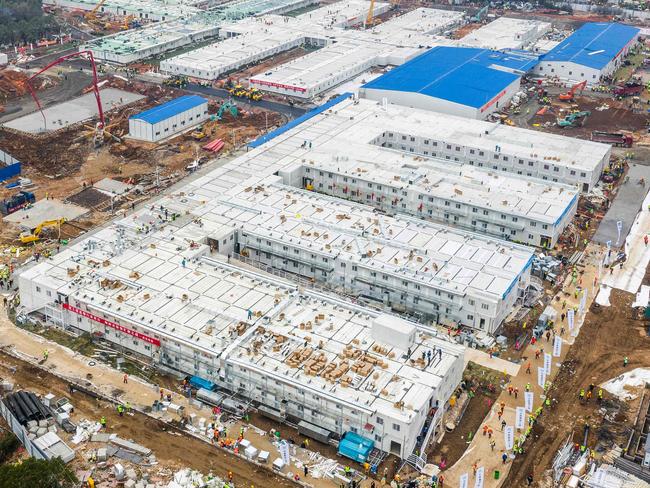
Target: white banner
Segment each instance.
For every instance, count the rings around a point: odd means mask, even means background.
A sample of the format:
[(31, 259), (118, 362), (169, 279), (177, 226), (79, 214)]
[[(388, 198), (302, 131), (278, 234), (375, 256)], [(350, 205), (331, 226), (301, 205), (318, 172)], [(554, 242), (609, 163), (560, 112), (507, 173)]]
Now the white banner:
[(607, 265), (609, 264), (611, 251), (611, 240), (608, 240), (606, 243), (607, 248), (604, 259), (604, 264)]
[(546, 380), (546, 372), (544, 367), (538, 367), (538, 385), (543, 388), (545, 384)]
[(485, 468), (481, 467), (477, 469), (475, 477), (475, 481), (474, 488), (483, 488), (484, 484), (484, 474)]
[(574, 312), (573, 308), (570, 308), (567, 312), (567, 319), (569, 330), (570, 331), (572, 331), (574, 327)]
[(585, 288), (582, 295), (579, 306), (579, 313), (583, 314), (586, 310), (587, 300), (588, 294), (588, 290)]
[(547, 376), (551, 374), (552, 361), (552, 357), (550, 353), (544, 353), (544, 367), (545, 373)]
[(561, 355), (562, 345), (563, 341), (561, 337), (562, 336), (556, 335), (554, 339), (553, 348), (553, 354), (552, 352), (553, 357), (560, 357)]
[(284, 463), (288, 466), (290, 466), (290, 457), (289, 444), (286, 440), (282, 440), (279, 442), (278, 449), (281, 457)]
[(618, 221), (616, 222), (617, 232), (617, 238), (616, 245), (618, 246), (620, 242), (621, 237), (621, 233), (623, 225), (623, 221)]
[(523, 429), (525, 426), (525, 408), (523, 407), (516, 407), (516, 414), (515, 427), (518, 429)]
[(505, 449), (507, 450), (511, 450), (514, 446), (514, 427), (512, 426), (506, 426), (505, 430), (504, 431), (504, 439)]
[(468, 473), (465, 473), (461, 475), (459, 481), (459, 488), (468, 488), (468, 481), (469, 477)]
[(601, 486), (604, 484), (605, 478), (605, 472), (602, 468), (598, 468), (595, 473), (594, 478), (594, 482), (596, 486)]
[(525, 392), (524, 394), (525, 406), (525, 410), (528, 412), (533, 412), (534, 394), (533, 392)]

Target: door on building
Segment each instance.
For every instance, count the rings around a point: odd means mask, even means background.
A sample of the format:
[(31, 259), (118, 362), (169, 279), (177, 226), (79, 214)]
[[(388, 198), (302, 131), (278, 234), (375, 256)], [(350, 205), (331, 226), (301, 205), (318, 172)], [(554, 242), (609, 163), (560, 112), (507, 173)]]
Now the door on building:
[(550, 237), (546, 236), (540, 236), (540, 245), (545, 248), (550, 247), (551, 239)]
[(210, 248), (211, 252), (219, 252), (219, 239), (215, 239), (207, 237), (207, 242)]
[(589, 184), (587, 183), (583, 183), (582, 187), (582, 191), (586, 193), (590, 192), (589, 191)]
[(397, 456), (401, 456), (401, 443), (399, 443), (395, 441), (391, 441), (390, 447), (390, 451), (392, 454), (396, 454)]
[(482, 318), (481, 317), (479, 325), (480, 329), (484, 329), (485, 327), (485, 320), (486, 319)]

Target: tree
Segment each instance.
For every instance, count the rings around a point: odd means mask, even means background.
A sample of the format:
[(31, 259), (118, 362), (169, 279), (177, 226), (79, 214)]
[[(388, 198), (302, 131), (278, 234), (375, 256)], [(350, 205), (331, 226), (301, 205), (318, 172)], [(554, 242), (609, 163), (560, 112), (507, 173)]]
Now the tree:
[(0, 44), (9, 44), (17, 42), (33, 42), (37, 41), (48, 34), (59, 30), (54, 18), (43, 13), (42, 8), (41, 0), (0, 0)]
[(75, 475), (65, 464), (60, 458), (49, 460), (40, 460), (33, 458), (29, 458), (18, 464), (11, 464), (0, 466), (0, 488), (75, 488), (79, 483)]

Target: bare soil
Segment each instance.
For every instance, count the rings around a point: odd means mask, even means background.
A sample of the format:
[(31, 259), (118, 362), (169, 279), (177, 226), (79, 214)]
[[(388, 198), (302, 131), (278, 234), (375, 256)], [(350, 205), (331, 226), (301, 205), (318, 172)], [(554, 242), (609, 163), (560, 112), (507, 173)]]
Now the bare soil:
[[(613, 289), (610, 297), (611, 307), (592, 305), (575, 343), (571, 348), (553, 385), (551, 396), (558, 401), (558, 406), (548, 412), (536, 423), (532, 442), (527, 447), (527, 455), (516, 458), (504, 486), (524, 486), (526, 477), (532, 472), (537, 484), (543, 472), (549, 468), (558, 448), (566, 441), (571, 425), (580, 440), (585, 423), (590, 423), (592, 433), (587, 444), (592, 450), (598, 442), (601, 449), (612, 443), (620, 444), (625, 440), (624, 432), (627, 426), (631, 426), (634, 408), (621, 407), (615, 423), (604, 422), (596, 402), (581, 404), (578, 400), (578, 392), (592, 383), (597, 385), (633, 368), (650, 366), (650, 359), (647, 353), (650, 343), (650, 339), (646, 333), (647, 322), (639, 319), (631, 306), (634, 298), (632, 294)], [(617, 400), (612, 398), (605, 392), (604, 403), (616, 406)], [(626, 355), (629, 359), (629, 365), (625, 368), (622, 361)], [(644, 284), (650, 283), (650, 274), (646, 273)]]
[[(229, 470), (233, 472), (235, 483), (239, 486), (258, 486), (289, 487), (295, 485), (266, 469), (258, 467), (199, 440), (190, 437), (185, 434), (177, 435), (173, 426), (138, 413), (133, 416), (119, 417), (113, 405), (79, 392), (70, 395), (67, 383), (55, 376), (32, 365), (0, 352), (0, 376), (14, 382), (16, 389), (24, 388), (42, 394), (50, 392), (59, 397), (68, 397), (75, 407), (74, 420), (86, 419), (97, 420), (103, 416), (107, 419), (108, 431), (134, 441), (152, 449), (159, 462), (165, 466), (174, 469), (189, 467), (205, 473), (211, 472), (224, 478)], [(15, 373), (10, 372), (12, 366), (17, 368)]]

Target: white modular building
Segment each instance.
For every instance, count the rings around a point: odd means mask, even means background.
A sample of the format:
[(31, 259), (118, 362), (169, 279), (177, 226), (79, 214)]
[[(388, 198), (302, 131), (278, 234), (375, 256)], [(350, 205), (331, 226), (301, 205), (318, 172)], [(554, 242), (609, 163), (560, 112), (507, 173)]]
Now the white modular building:
[(535, 43), (551, 30), (551, 23), (529, 19), (517, 18), (499, 17), (493, 21), (471, 32), (459, 40), (459, 45), (470, 47), (477, 47), (499, 51), (504, 50), (516, 50), (531, 49)]
[(177, 98), (135, 115), (129, 117), (129, 134), (131, 138), (154, 142), (159, 141), (183, 132), (205, 121), (208, 117), (208, 101), (204, 98), (194, 95), (189, 95)]
[(629, 25), (614, 23), (586, 23), (547, 53), (541, 56), (538, 65), (533, 69), (534, 74), (543, 77), (558, 78), (565, 81), (576, 82), (587, 81), (588, 85), (599, 84), (603, 77), (612, 75), (622, 64), (630, 49), (638, 43), (640, 29)]

